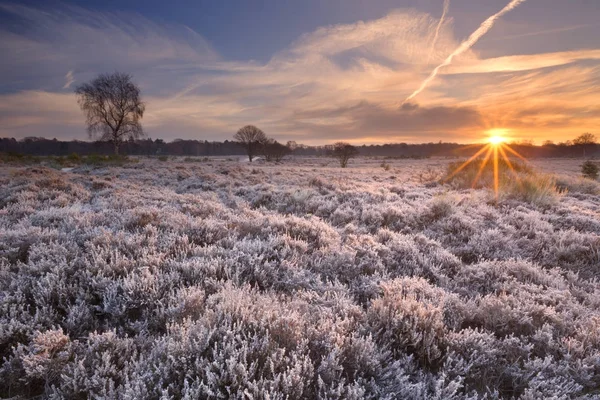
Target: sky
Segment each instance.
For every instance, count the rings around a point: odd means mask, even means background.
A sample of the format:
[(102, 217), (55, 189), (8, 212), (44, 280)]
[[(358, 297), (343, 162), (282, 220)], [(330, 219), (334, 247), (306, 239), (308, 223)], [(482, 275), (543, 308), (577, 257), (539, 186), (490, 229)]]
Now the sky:
[[(600, 133), (600, 0), (258, 0), (117, 0), (67, 1), (39, 0), (0, 3), (0, 137), (35, 137), (87, 140), (84, 117), (73, 90), (101, 73), (128, 72), (139, 86), (147, 108), (142, 123), (149, 138), (175, 139), (230, 140), (238, 128), (251, 123), (281, 142), (291, 140), (307, 144), (326, 144), (341, 140), (357, 144), (443, 142), (471, 143), (484, 141), (489, 134), (501, 134), (512, 140), (567, 141), (584, 132)], [(488, 21), (511, 3), (515, 6)], [(435, 69), (439, 73), (427, 81)]]

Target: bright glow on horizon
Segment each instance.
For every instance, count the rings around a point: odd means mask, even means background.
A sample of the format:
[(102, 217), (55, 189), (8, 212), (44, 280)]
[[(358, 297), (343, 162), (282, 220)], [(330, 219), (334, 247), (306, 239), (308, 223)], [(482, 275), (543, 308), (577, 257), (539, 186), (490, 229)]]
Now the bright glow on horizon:
[(488, 142), (492, 145), (497, 146), (501, 144), (506, 142), (506, 138), (502, 137), (504, 136), (495, 135), (494, 136), (490, 136), (488, 139)]
[(508, 142), (508, 129), (496, 128), (486, 131), (487, 138), (486, 142), (494, 146), (497, 146)]

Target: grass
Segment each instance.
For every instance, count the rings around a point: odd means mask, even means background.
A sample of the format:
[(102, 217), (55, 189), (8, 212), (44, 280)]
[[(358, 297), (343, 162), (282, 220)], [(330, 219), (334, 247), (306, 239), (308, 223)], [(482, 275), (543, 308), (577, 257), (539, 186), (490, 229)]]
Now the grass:
[(120, 166), (130, 163), (138, 162), (136, 160), (124, 155), (101, 155), (95, 154), (84, 156), (74, 153), (67, 156), (37, 156), (21, 154), (22, 153), (7, 152), (9, 153), (0, 153), (0, 163), (5, 163), (21, 165), (37, 165), (44, 164), (53, 168), (58, 169), (66, 167), (75, 167), (81, 165), (108, 166), (106, 165)]
[(505, 188), (503, 195), (508, 198), (512, 198), (523, 201), (543, 207), (548, 207), (556, 204), (561, 196), (567, 191), (557, 188), (556, 180), (553, 176), (545, 174), (535, 174), (531, 173), (520, 176), (520, 178), (509, 181)]
[(200, 158), (198, 157), (186, 157), (182, 160), (185, 162), (208, 162), (210, 158), (206, 157)]
[(9, 163), (30, 164), (34, 164), (39, 163), (39, 159), (40, 157), (13, 152), (8, 152), (4, 153), (0, 153), (0, 163)]
[[(494, 188), (494, 164), (492, 159), (483, 166), (485, 161), (482, 159), (477, 159), (463, 167), (464, 161), (453, 162), (448, 165), (446, 175), (441, 181), (450, 184), (458, 189), (477, 188)], [(503, 159), (498, 159), (498, 170), (501, 187), (516, 176), (533, 173), (532, 169), (525, 162), (514, 160), (509, 163)]]
[[(525, 162), (518, 160), (507, 160), (500, 158), (497, 163), (498, 169), (498, 190), (502, 199), (514, 199), (541, 206), (549, 206), (555, 203), (565, 190), (558, 188), (555, 178), (550, 175), (538, 174)], [(495, 166), (493, 160), (489, 160), (486, 164), (484, 159), (478, 159), (466, 165), (462, 162), (453, 162), (448, 165), (446, 176), (441, 182), (451, 184), (455, 189), (466, 189), (470, 188), (479, 189), (494, 189)]]

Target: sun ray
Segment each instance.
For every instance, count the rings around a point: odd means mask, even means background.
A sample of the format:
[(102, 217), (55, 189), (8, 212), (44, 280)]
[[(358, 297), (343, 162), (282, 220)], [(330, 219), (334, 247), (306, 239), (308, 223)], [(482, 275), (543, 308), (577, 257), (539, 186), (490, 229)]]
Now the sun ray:
[(510, 170), (520, 188), (522, 188), (523, 184), (520, 177), (517, 173), (508, 155), (506, 154), (505, 147), (509, 147), (507, 145), (499, 146), (499, 150), (503, 158)]
[(519, 178), (510, 159), (506, 153), (505, 148), (509, 148), (508, 146), (504, 145), (500, 146), (499, 147), (499, 151), (510, 170), (517, 179)]
[(498, 151), (499, 145), (495, 145), (497, 146), (493, 146), (494, 156), (494, 190), (496, 203), (498, 202), (499, 194), (499, 170), (498, 155)]
[(474, 160), (484, 152), (486, 151), (489, 146), (488, 144), (487, 146), (485, 146), (481, 149), (474, 155), (466, 161), (458, 168), (451, 174), (447, 177), (446, 176), (445, 181), (449, 180), (455, 176)]
[(491, 148), (493, 147), (488, 145), (487, 147), (489, 148), (476, 176), (472, 184), (472, 188), (476, 188), (475, 187), (479, 179), (483, 173), (485, 168), (488, 163), (491, 156), (493, 149)]
[(525, 158), (516, 151), (509, 146), (505, 146), (507, 150), (525, 162), (527, 162), (526, 158)]

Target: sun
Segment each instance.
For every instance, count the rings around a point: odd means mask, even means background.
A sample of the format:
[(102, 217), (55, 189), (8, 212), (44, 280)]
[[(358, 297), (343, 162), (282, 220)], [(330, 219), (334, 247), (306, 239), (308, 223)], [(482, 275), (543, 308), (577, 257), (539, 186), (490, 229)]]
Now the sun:
[(497, 146), (501, 144), (506, 142), (506, 139), (503, 137), (502, 136), (494, 135), (495, 136), (490, 136), (488, 139), (488, 143), (492, 145)]
[(488, 143), (494, 146), (498, 146), (507, 142), (507, 140), (506, 136), (507, 130), (503, 129), (492, 129), (486, 132), (488, 136), (487, 140), (487, 144)]

